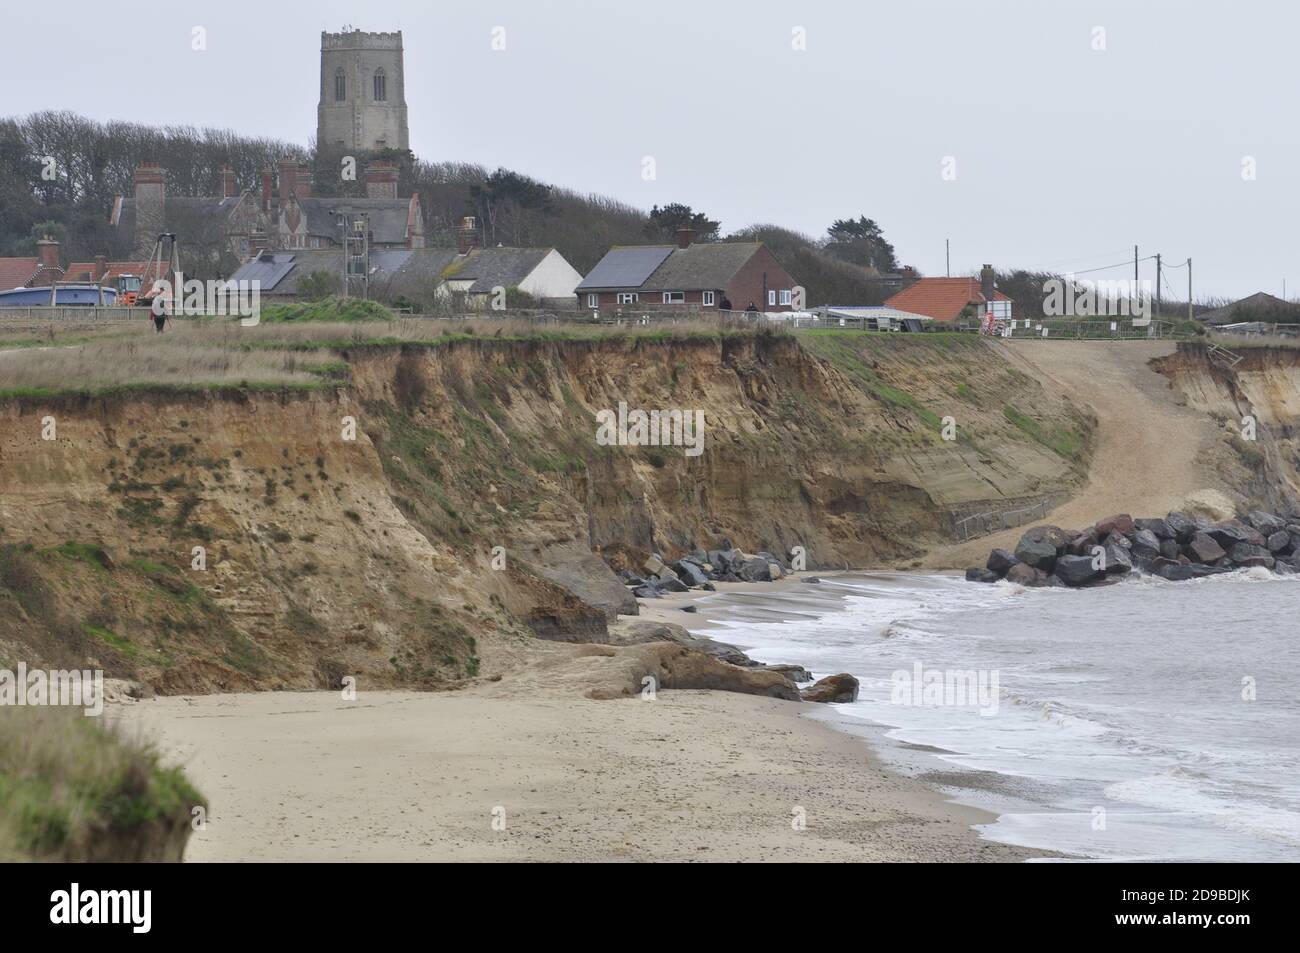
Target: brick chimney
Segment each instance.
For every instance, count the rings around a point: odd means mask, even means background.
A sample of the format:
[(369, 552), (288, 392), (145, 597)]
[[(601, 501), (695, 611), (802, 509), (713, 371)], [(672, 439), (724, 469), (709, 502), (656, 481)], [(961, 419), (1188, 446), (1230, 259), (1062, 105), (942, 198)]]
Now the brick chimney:
[(677, 243), (679, 248), (684, 249), (688, 248), (693, 242), (696, 236), (695, 230), (686, 226), (681, 226), (676, 231)]
[(367, 198), (374, 198), (397, 199), (397, 194), (399, 170), (395, 163), (385, 160), (375, 160), (367, 165), (363, 175)]
[(221, 191), (222, 197), (237, 197), (239, 194), (234, 170), (228, 164), (220, 170), (219, 176), (221, 184)]
[(981, 293), (986, 301), (991, 301), (994, 299), (995, 289), (994, 270), (991, 264), (984, 264), (980, 273), (981, 289)]
[(92, 280), (97, 283), (107, 274), (108, 268), (106, 256), (98, 254), (95, 258)]
[(290, 195), (300, 198), (310, 198), (312, 191), (312, 172), (310, 166), (305, 163), (300, 163), (291, 156), (286, 155), (278, 161), (278, 194), (281, 202), (287, 200)]
[(471, 216), (464, 216), (458, 231), (458, 251), (460, 255), (465, 255), (477, 246), (478, 237), (475, 219)]
[(261, 199), (262, 211), (269, 213), (271, 206), (271, 201), (273, 192), (272, 181), (272, 173), (269, 168), (265, 168), (262, 173), (262, 197)]
[(59, 243), (48, 235), (45, 236), (37, 242), (38, 257), (41, 270), (60, 270)]
[(134, 175), (134, 194), (136, 215), (135, 234), (136, 249), (140, 258), (146, 257), (153, 248), (156, 237), (164, 230), (165, 214), (165, 175), (160, 165), (142, 162), (136, 169)]

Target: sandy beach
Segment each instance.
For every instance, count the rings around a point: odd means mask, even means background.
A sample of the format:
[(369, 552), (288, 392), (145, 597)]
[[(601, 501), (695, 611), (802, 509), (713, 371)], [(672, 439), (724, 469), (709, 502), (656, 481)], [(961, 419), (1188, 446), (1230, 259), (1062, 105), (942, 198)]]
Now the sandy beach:
[[(126, 726), (155, 740), (167, 757), (180, 763), (212, 804), (207, 829), (193, 835), (185, 858), (190, 861), (300, 860), (489, 861), (667, 860), (674, 861), (1018, 861), (1038, 854), (981, 839), (971, 826), (992, 819), (982, 811), (952, 804), (922, 782), (885, 771), (864, 740), (830, 727), (833, 708), (723, 692), (661, 689), (653, 699), (592, 700), (581, 689), (604, 658), (585, 647), (541, 643), (527, 670), (452, 693), (360, 692), (354, 702), (328, 692), (159, 697), (113, 709)], [(691, 593), (647, 607), (639, 621), (682, 621), (681, 606), (706, 594)], [(759, 584), (740, 589), (759, 595)]]

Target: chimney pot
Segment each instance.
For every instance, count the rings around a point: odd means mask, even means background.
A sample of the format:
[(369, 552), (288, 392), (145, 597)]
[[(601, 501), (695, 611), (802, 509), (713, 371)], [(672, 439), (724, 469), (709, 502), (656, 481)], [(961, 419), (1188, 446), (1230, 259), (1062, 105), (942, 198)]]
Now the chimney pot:
[(44, 269), (56, 270), (60, 268), (59, 259), (59, 242), (46, 235), (37, 242), (39, 264)]
[(464, 216), (458, 232), (458, 251), (460, 255), (467, 255), (477, 244), (477, 231), (475, 218), (471, 216)]
[(984, 264), (982, 268), (980, 277), (981, 283), (981, 293), (986, 301), (992, 301), (995, 293), (995, 275), (994, 270), (991, 264)]

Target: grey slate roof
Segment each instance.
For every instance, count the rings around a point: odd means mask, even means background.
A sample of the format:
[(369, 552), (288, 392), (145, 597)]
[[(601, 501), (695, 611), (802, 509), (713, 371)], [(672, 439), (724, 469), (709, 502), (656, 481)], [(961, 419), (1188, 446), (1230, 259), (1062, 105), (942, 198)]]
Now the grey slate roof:
[(619, 246), (610, 249), (576, 288), (577, 292), (639, 288), (674, 251), (674, 246), (649, 245), (645, 246)]
[(488, 294), (495, 287), (518, 287), (550, 252), (552, 248), (523, 248), (489, 247), (474, 250), (460, 263), (456, 264), (446, 276), (450, 280), (474, 280), (467, 290), (472, 294)]
[(344, 209), (367, 215), (374, 242), (384, 244), (403, 244), (407, 239), (407, 225), (410, 208), (410, 198), (386, 199), (325, 197), (297, 198), (306, 219), (308, 234), (315, 236), (325, 236), (337, 243), (341, 239), (336, 211)]
[[(370, 292), (372, 297), (390, 300), (404, 294), (430, 288), (440, 280), (443, 272), (458, 256), (455, 248), (424, 248), (412, 249), (372, 250), (370, 256)], [(261, 280), (261, 293), (275, 295), (297, 295), (301, 279), (318, 270), (341, 276), (343, 264), (341, 248), (265, 252), (244, 264), (231, 276), (233, 280)]]
[(629, 289), (648, 292), (717, 290), (726, 288), (736, 274), (762, 246), (759, 242), (714, 242), (694, 244), (684, 249), (673, 246), (624, 246), (611, 249), (577, 288), (576, 292)]
[[(164, 200), (164, 226), (171, 231), (183, 227), (192, 227), (195, 222), (214, 229), (224, 229), (226, 221), (240, 202), (240, 197), (197, 197), (167, 196)], [(118, 226), (122, 234), (134, 236), (137, 212), (135, 198), (123, 198), (118, 219)], [(142, 240), (152, 236), (136, 236)]]
[(713, 243), (692, 244), (686, 249), (676, 248), (640, 288), (644, 291), (688, 291), (725, 289), (735, 275), (761, 247), (761, 243), (739, 243), (717, 242)]

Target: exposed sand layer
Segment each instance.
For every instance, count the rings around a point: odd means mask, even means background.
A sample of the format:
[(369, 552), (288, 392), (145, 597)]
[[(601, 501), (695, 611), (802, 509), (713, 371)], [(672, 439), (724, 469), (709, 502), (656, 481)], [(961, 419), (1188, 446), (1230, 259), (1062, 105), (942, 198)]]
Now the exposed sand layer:
[[(884, 771), (863, 741), (802, 715), (814, 706), (742, 695), (695, 691), (660, 691), (654, 700), (595, 701), (558, 689), (520, 689), (506, 681), (455, 693), (363, 692), (350, 704), (334, 693), (273, 693), (159, 698), (113, 709), (127, 724), (157, 739), (164, 753), (184, 763), (190, 777), (211, 803), (208, 828), (193, 835), (187, 860), (552, 861), (662, 860), (1011, 861), (1036, 856), (1034, 852), (981, 840), (971, 827), (990, 815), (946, 802), (923, 783)], [(504, 830), (492, 829), (495, 808), (504, 809)], [(801, 807), (807, 829), (791, 826)]]
[[(1124, 342), (1040, 341), (1000, 342), (997, 346), (1012, 362), (1078, 404), (1090, 407), (1098, 417), (1097, 442), (1087, 481), (1071, 499), (1049, 512), (1043, 522), (1079, 530), (1114, 512), (1128, 512), (1136, 516), (1162, 516), (1173, 509), (1195, 509), (1230, 514), (1233, 505), (1214, 474), (1201, 464), (1208, 448), (1222, 443), (1219, 429), (1211, 418), (1184, 405), (1169, 381), (1148, 366), (1150, 359), (1174, 353), (1175, 341)], [(1013, 548), (1025, 526), (932, 551), (921, 564), (927, 568), (960, 568), (983, 564), (991, 548)]]

